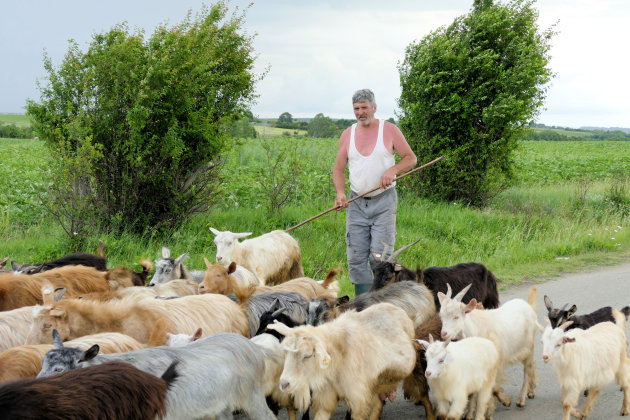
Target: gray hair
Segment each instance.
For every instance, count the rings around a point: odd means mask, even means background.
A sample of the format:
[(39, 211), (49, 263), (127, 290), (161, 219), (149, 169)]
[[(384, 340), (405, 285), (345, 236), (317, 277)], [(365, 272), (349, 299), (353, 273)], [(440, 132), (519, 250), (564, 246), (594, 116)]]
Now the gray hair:
[(353, 105), (354, 103), (363, 102), (369, 102), (373, 107), (375, 104), (375, 100), (374, 93), (369, 89), (361, 89), (359, 90), (358, 90), (353, 94), (352, 99)]

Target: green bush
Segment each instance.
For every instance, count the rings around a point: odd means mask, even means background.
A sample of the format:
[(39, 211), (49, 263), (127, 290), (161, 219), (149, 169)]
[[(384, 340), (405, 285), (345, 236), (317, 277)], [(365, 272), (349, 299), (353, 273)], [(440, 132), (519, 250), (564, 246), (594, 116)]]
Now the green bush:
[[(27, 109), (41, 138), (45, 140), (57, 162), (56, 168), (62, 175), (57, 178), (59, 189), (53, 196), (52, 208), (63, 206), (72, 195), (81, 200), (75, 208), (91, 223), (83, 226), (84, 230), (101, 227), (110, 230), (130, 229), (142, 232), (147, 226), (156, 229), (178, 226), (193, 213), (208, 210), (216, 185), (221, 152), (225, 151), (232, 120), (242, 114), (255, 95), (254, 87), (259, 78), (253, 74), (254, 55), (251, 37), (241, 33), (243, 13), (228, 15), (226, 4), (221, 1), (210, 7), (205, 7), (194, 18), (190, 15), (180, 24), (172, 27), (160, 26), (147, 41), (142, 32), (132, 33), (123, 23), (106, 32), (94, 35), (88, 50), (83, 53), (73, 41), (59, 68), (53, 67), (52, 59), (45, 55), (44, 65), (48, 75), (47, 85), (40, 86), (41, 102), (29, 101)], [(76, 162), (79, 155), (88, 162)]]
[(401, 110), (400, 127), (416, 154), (428, 161), (444, 154), (446, 159), (413, 177), (415, 191), (422, 196), (477, 205), (483, 205), (495, 194), (509, 185), (513, 171), (513, 152), (517, 146), (517, 141), (543, 102), (546, 83), (550, 80), (551, 71), (548, 66), (551, 31), (539, 32), (537, 25), (537, 13), (532, 6), (532, 1), (514, 0), (505, 5), (495, 4), (490, 0), (476, 0), (470, 13), (457, 19), (449, 26), (438, 29), (420, 41), (407, 46), (404, 62), (399, 67), (402, 90), (399, 105)]

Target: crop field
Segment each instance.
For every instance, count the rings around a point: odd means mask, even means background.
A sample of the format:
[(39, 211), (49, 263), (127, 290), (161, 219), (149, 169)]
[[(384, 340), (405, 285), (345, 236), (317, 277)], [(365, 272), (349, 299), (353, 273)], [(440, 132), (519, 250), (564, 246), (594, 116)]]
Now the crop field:
[[(402, 254), (398, 261), (409, 267), (445, 266), (467, 261), (482, 261), (505, 283), (516, 283), (581, 268), (586, 265), (617, 261), (630, 253), (630, 181), (630, 149), (627, 142), (538, 142), (523, 142), (515, 158), (517, 183), (497, 196), (483, 209), (472, 208), (456, 203), (432, 203), (400, 188), (397, 248), (420, 238), (419, 243)], [(224, 157), (223, 180), (217, 190), (216, 205), (207, 213), (197, 215), (179, 229), (160, 235), (149, 233), (145, 235), (95, 233), (87, 239), (88, 252), (94, 252), (101, 240), (107, 244), (109, 264), (133, 266), (142, 258), (157, 259), (161, 246), (169, 246), (173, 256), (189, 251), (188, 265), (190, 269), (204, 269), (203, 257), (214, 260), (214, 246), (209, 227), (236, 232), (253, 232), (253, 237), (275, 229), (286, 229), (333, 206), (335, 193), (331, 173), (337, 148), (337, 139), (320, 139), (281, 137), (272, 139), (246, 139), (237, 141)], [(62, 256), (68, 242), (55, 220), (41, 204), (47, 193), (46, 168), (50, 165), (43, 141), (0, 139), (0, 177), (6, 182), (0, 183), (0, 257), (10, 255), (17, 260), (32, 261)], [(341, 267), (340, 281), (343, 293), (353, 294), (345, 268), (345, 213), (333, 211), (291, 232), (300, 242), (306, 276), (322, 279), (331, 267)], [(292, 182), (289, 199), (277, 209), (270, 209), (269, 186), (288, 179)], [(419, 163), (430, 161), (419, 157)]]
[(29, 117), (23, 114), (0, 114), (0, 125), (5, 124), (13, 124), (19, 127), (26, 127), (31, 125), (31, 121)]

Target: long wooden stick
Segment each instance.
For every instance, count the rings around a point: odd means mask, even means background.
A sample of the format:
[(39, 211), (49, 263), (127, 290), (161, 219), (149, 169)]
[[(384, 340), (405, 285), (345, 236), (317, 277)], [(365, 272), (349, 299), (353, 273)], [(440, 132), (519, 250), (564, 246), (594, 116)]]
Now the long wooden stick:
[[(397, 181), (409, 175), (425, 168), (435, 163), (444, 159), (444, 155), (437, 158), (421, 166), (415, 168), (405, 173), (395, 177), (394, 181)], [(285, 230), (285, 232), (288, 232), (307, 223), (328, 213), (332, 211), (340, 208), (340, 206), (335, 206), (324, 211), (294, 226)], [(348, 203), (353, 201), (377, 190), (381, 187), (379, 186), (368, 191), (362, 194), (356, 196), (349, 200), (348, 199)]]

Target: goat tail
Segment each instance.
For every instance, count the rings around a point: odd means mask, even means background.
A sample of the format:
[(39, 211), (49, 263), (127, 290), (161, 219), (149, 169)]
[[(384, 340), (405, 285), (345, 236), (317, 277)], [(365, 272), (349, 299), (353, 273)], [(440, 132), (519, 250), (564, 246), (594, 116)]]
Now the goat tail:
[(528, 303), (537, 314), (537, 290), (535, 286), (532, 286), (529, 293), (528, 298)]
[(337, 267), (335, 268), (330, 269), (326, 277), (323, 281), (321, 285), (325, 288), (329, 288), (329, 287), (333, 282), (336, 276), (340, 273), (341, 269)]
[(420, 284), (424, 284), (424, 274), (423, 270), (419, 264), (416, 269), (416, 282)]
[(614, 309), (612, 311), (612, 316), (614, 320), (615, 324), (617, 324), (621, 329), (625, 331), (626, 329), (626, 324), (627, 316), (628, 316), (624, 311), (625, 309), (629, 309), (630, 311), (630, 307), (626, 307), (620, 310)]
[(149, 338), (145, 346), (148, 347), (153, 347), (165, 345), (168, 338), (167, 333), (172, 333), (176, 332), (175, 327), (171, 320), (166, 317), (160, 317), (156, 322), (152, 330)]
[(97, 255), (104, 258), (105, 256), (105, 250), (107, 249), (107, 245), (103, 242), (101, 241), (99, 244), (97, 251)]

